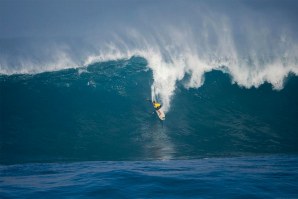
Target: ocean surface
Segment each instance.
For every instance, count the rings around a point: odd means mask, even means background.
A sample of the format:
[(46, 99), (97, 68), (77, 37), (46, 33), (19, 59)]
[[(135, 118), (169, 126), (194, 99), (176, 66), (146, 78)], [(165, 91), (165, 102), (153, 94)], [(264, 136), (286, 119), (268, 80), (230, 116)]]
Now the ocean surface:
[(254, 157), (217, 158), (209, 158), (193, 160), (146, 161), (118, 161), (104, 162), (100, 161), (71, 163), (51, 163), (19, 164), (8, 166), (0, 166), (0, 197), (3, 198), (297, 198), (298, 194), (298, 187), (297, 183), (298, 173), (298, 160), (297, 156), (262, 156)]

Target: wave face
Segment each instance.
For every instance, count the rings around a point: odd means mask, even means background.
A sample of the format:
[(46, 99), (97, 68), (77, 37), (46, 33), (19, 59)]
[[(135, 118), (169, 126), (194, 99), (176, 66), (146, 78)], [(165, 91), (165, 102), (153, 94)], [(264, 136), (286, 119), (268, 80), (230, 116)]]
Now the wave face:
[(204, 77), (205, 83), (198, 89), (185, 89), (185, 85), (192, 76), (186, 76), (176, 84), (176, 90), (165, 122), (161, 123), (154, 113), (151, 104), (145, 99), (150, 98), (152, 84), (154, 80), (154, 72), (148, 69), (148, 61), (141, 57), (134, 57), (130, 59), (95, 63), (85, 67), (37, 74), (1, 75), (0, 80), (1, 106), (0, 163), (42, 162), (101, 160), (143, 160), (188, 159), (204, 157), (287, 153), (298, 153), (297, 143), (298, 139), (297, 129), (298, 107), (297, 77), (293, 75), (286, 79), (284, 89), (277, 91), (271, 89), (271, 84), (265, 84), (257, 88), (245, 89), (231, 83), (232, 79), (228, 74), (218, 71), (207, 72)]
[(213, 70), (220, 70), (231, 75), (232, 82), (246, 88), (257, 87), (266, 82), (271, 83), (274, 89), (282, 89), (284, 85), (284, 80), (290, 73), (298, 75), (297, 57), (298, 53), (297, 29), (297, 2), (288, 0), (284, 1), (236, 1), (230, 0), (222, 2), (216, 1), (169, 1), (132, 1), (96, 1), (90, 2), (78, 1), (68, 4), (59, 1), (27, 2), (19, 2), (3, 1), (0, 12), (0, 74), (30, 74), (78, 67), (105, 60), (128, 59), (133, 56), (140, 56), (146, 59), (149, 67), (153, 72), (153, 81), (151, 87), (151, 98), (162, 101), (166, 112), (170, 110), (172, 98), (177, 84), (187, 76), (189, 81), (183, 83), (186, 88), (198, 88), (204, 84), (204, 74)]

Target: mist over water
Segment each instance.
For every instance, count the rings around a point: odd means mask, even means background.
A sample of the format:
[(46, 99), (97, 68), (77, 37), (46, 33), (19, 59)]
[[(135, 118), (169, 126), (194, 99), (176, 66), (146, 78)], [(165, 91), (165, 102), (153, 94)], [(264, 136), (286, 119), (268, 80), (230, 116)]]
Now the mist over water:
[(1, 1), (0, 25), (0, 73), (4, 74), (27, 73), (38, 73), (69, 68), (75, 68), (87, 66), (95, 62), (111, 60), (128, 59), (133, 56), (140, 56), (146, 59), (149, 67), (152, 71), (154, 80), (151, 87), (152, 99), (160, 100), (164, 106), (166, 113), (170, 108), (170, 103), (176, 87), (176, 83), (188, 77), (184, 83), (184, 88), (199, 88), (204, 82), (204, 73), (214, 70), (220, 70), (230, 75), (232, 82), (247, 88), (258, 87), (265, 82), (271, 83), (274, 89), (283, 89), (284, 81), (289, 73), (298, 74), (298, 49), (296, 15), (297, 2), (291, 1), (166, 1), (92, 1), (88, 2), (78, 1), (70, 3), (63, 1), (44, 1), (40, 2), (20, 1)]

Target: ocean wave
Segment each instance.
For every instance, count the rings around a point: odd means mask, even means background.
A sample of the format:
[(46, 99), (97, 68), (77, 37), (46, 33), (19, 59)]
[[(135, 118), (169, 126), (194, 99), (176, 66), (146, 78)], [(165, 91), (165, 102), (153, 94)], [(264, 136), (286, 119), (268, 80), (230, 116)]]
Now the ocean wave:
[[(266, 82), (272, 84), (273, 89), (279, 90), (283, 88), (285, 79), (290, 73), (298, 75), (298, 44), (296, 36), (297, 24), (291, 20), (292, 9), (286, 5), (282, 6), (275, 2), (266, 10), (255, 10), (254, 5), (247, 2), (231, 2), (233, 6), (228, 6), (222, 3), (189, 2), (185, 3), (176, 0), (171, 6), (162, 2), (157, 6), (152, 4), (148, 11), (146, 6), (139, 4), (132, 5), (136, 9), (130, 13), (130, 22), (123, 26), (118, 25), (121, 21), (126, 19), (123, 15), (119, 15), (115, 20), (108, 21), (113, 25), (98, 30), (97, 22), (102, 25), (103, 21), (98, 21), (93, 18), (87, 23), (95, 24), (94, 33), (82, 33), (84, 39), (69, 39), (53, 40), (48, 38), (38, 40), (29, 38), (24, 43), (12, 40), (2, 42), (0, 61), (0, 73), (8, 75), (15, 74), (33, 74), (72, 68), (87, 67), (92, 63), (103, 62), (111, 60), (127, 60), (134, 56), (140, 56), (147, 60), (148, 68), (152, 70), (154, 80), (151, 87), (151, 97), (162, 102), (166, 113), (170, 108), (171, 102), (178, 82), (189, 76), (188, 81), (184, 82), (185, 88), (198, 88), (204, 84), (204, 76), (208, 71), (219, 70), (229, 74), (232, 82), (246, 88), (258, 87)], [(128, 12), (127, 7), (123, 6), (119, 13)], [(102, 16), (110, 16), (109, 11), (103, 11)], [(272, 18), (278, 18), (277, 23), (272, 23)], [(172, 10), (176, 10), (175, 15)]]

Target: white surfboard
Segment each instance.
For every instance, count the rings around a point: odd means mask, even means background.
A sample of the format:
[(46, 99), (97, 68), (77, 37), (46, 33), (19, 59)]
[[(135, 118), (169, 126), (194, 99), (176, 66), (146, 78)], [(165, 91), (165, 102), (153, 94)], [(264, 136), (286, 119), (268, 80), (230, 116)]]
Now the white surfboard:
[(159, 110), (155, 110), (157, 114), (160, 119), (161, 120), (165, 120), (165, 114), (163, 110), (162, 109), (161, 107)]

